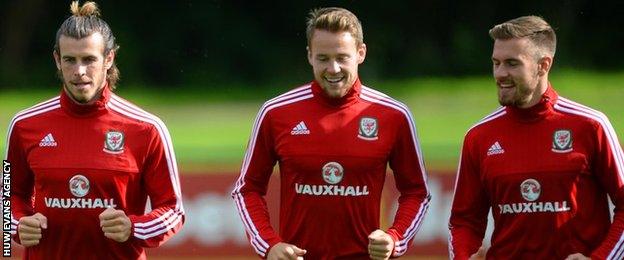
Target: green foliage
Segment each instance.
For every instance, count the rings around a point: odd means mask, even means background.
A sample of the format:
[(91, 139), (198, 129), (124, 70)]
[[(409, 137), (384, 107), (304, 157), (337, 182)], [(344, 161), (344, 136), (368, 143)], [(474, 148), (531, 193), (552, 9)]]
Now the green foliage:
[[(620, 32), (622, 1), (614, 0), (590, 1), (411, 1), (402, 0), (384, 1), (382, 6), (378, 1), (270, 1), (232, 1), (222, 0), (200, 1), (129, 1), (109, 0), (98, 2), (102, 16), (111, 27), (121, 48), (116, 57), (121, 73), (121, 84), (141, 84), (152, 87), (165, 87), (187, 88), (188, 84), (207, 85), (236, 81), (244, 83), (250, 88), (269, 87), (267, 83), (277, 78), (292, 82), (308, 78), (309, 67), (306, 57), (306, 18), (310, 9), (331, 6), (341, 6), (354, 12), (362, 22), (365, 42), (368, 48), (367, 58), (362, 68), (369, 79), (404, 79), (432, 75), (479, 75), (489, 71), (492, 42), (487, 32), (494, 25), (515, 17), (532, 14), (543, 16), (557, 31), (557, 64), (566, 67), (580, 67), (600, 70), (624, 68), (624, 52), (620, 51), (624, 38), (624, 34)], [(71, 1), (6, 0), (0, 2), (0, 26), (0, 48), (0, 89), (9, 89), (15, 87), (40, 88), (57, 82), (51, 57), (56, 31), (69, 14), (68, 6)]]
[[(156, 93), (133, 87), (124, 87), (120, 95), (162, 118), (171, 132), (180, 168), (185, 172), (194, 171), (219, 170), (234, 171), (239, 169), (257, 110), (265, 100), (287, 89), (285, 88), (259, 88), (268, 90), (250, 93), (241, 88), (232, 87), (221, 89), (200, 90), (192, 91), (160, 90)], [(380, 90), (407, 104), (413, 112), (419, 132), (420, 142), (428, 169), (453, 170), (456, 166), (464, 133), (471, 126), (483, 117), (498, 107), (493, 80), (488, 76), (461, 78), (422, 78), (402, 81), (372, 82), (367, 85)], [(554, 87), (561, 95), (602, 111), (609, 116), (614, 127), (621, 137), (624, 130), (623, 100), (624, 96), (621, 85), (624, 80), (624, 73), (595, 73), (561, 70), (551, 75), (551, 81)], [(15, 90), (2, 92), (0, 96), (0, 124), (7, 126), (13, 114), (37, 102), (58, 94), (56, 90), (28, 92)], [(5, 140), (1, 139), (0, 146), (4, 151)], [(6, 135), (6, 128), (2, 127), (0, 134)]]

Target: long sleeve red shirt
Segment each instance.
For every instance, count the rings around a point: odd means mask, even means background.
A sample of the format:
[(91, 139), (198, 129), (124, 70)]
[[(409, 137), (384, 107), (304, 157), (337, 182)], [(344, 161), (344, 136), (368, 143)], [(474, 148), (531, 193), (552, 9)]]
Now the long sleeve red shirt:
[[(564, 259), (570, 254), (581, 253), (594, 259), (624, 259), (624, 216), (622, 212), (624, 205), (624, 157), (616, 135), (607, 117), (600, 112), (558, 96), (550, 86), (539, 104), (528, 109), (507, 107), (499, 109), (470, 129), (466, 135), (462, 151), (450, 221), (450, 252), (453, 259), (466, 259), (478, 249), (481, 244), (486, 227), (488, 211), (492, 210), (494, 221), (494, 231), (487, 255), (487, 259)], [(611, 223), (607, 194), (615, 205), (614, 219)]]
[[(42, 237), (38, 245), (26, 248), (25, 259), (145, 259), (144, 247), (156, 247), (164, 242), (183, 226), (184, 216), (176, 161), (170, 136), (167, 129), (161, 120), (113, 94), (106, 86), (99, 100), (91, 105), (78, 105), (63, 90), (60, 96), (32, 107), (17, 114), (11, 122), (8, 133), (7, 158), (11, 164), (11, 180), (12, 228), (15, 232), (19, 218), (39, 212), (47, 217), (48, 227), (42, 230)], [(123, 210), (133, 223), (131, 237), (125, 243), (119, 243), (105, 237), (100, 225), (99, 215), (108, 207)], [(146, 203), (149, 196), (152, 210), (146, 213)], [(13, 237), (19, 242), (18, 234)]]
[[(430, 196), (426, 186), (426, 177), (414, 123), (410, 112), (406, 106), (381, 93), (361, 85), (358, 80), (348, 94), (340, 99), (328, 98), (316, 82), (300, 87), (266, 102), (256, 118), (239, 178), (232, 194), (247, 231), (252, 247), (260, 256), (265, 257), (274, 244), (283, 241), (307, 250), (305, 259), (367, 259), (368, 235), (379, 227), (381, 193), (388, 163), (393, 172), (400, 194), (398, 210), (392, 226), (386, 231), (395, 239), (394, 256), (403, 255), (422, 222), (428, 207)], [(279, 163), (281, 200), (279, 234), (271, 226), (264, 196), (275, 163)]]

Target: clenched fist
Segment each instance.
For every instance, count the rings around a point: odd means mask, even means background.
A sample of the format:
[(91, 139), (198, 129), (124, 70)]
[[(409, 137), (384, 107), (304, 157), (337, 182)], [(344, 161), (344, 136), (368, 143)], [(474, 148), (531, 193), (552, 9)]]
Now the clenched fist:
[(267, 257), (267, 260), (299, 260), (303, 259), (303, 255), (306, 254), (306, 250), (298, 248), (297, 246), (290, 244), (281, 242), (274, 245), (270, 250)]
[(123, 242), (127, 241), (131, 233), (131, 223), (130, 219), (126, 216), (125, 212), (121, 210), (116, 210), (109, 207), (99, 215), (100, 223), (101, 228), (107, 238), (111, 239), (118, 242)]
[(19, 237), (21, 244), (25, 247), (30, 247), (39, 244), (39, 242), (42, 237), (42, 229), (47, 229), (47, 218), (40, 213), (36, 213), (32, 215), (20, 218), (18, 225), (18, 231)]
[(370, 258), (374, 260), (382, 260), (389, 259), (390, 256), (394, 247), (394, 241), (390, 235), (385, 232), (381, 230), (377, 229), (368, 236), (369, 240), (368, 250)]

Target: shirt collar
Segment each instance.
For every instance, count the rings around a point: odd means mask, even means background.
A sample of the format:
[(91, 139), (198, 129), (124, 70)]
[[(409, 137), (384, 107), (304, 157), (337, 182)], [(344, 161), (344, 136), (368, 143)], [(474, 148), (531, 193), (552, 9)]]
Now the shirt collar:
[(315, 97), (323, 103), (327, 105), (332, 107), (336, 107), (340, 108), (349, 106), (355, 103), (359, 100), (361, 89), (361, 83), (358, 77), (344, 97), (338, 98), (329, 97), (325, 92), (317, 81), (312, 81), (312, 91)]
[(553, 89), (550, 82), (545, 92), (542, 96), (538, 104), (528, 108), (519, 108), (512, 106), (507, 106), (506, 109), (509, 114), (515, 117), (519, 120), (523, 122), (532, 122), (537, 121), (544, 118), (552, 113), (554, 104), (555, 104), (559, 96), (557, 92)]
[(89, 104), (83, 104), (79, 103), (67, 94), (67, 89), (66, 91), (64, 87), (61, 91), (60, 100), (62, 108), (67, 112), (73, 115), (81, 117), (85, 117), (98, 115), (106, 111), (106, 106), (110, 97), (111, 93), (110, 89), (107, 83), (102, 90), (99, 98), (93, 102)]

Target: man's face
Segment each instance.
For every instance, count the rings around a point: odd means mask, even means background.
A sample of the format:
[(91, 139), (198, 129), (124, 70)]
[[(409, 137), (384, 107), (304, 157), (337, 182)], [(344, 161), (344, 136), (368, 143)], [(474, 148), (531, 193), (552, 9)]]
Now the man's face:
[(345, 96), (353, 85), (358, 76), (358, 65), (364, 61), (366, 53), (366, 47), (364, 43), (357, 47), (355, 38), (348, 32), (338, 32), (334, 33), (324, 30), (315, 30), (315, 31), (308, 47), (308, 59), (313, 69), (315, 79), (320, 85), (330, 98), (339, 98)]
[(526, 38), (515, 38), (513, 39), (503, 40), (499, 39), (495, 40), (492, 57), (493, 67), (493, 73), (498, 89), (498, 95), (499, 103), (504, 106), (513, 106), (521, 108), (526, 108), (535, 104), (541, 99), (541, 95), (537, 89), (540, 75), (539, 74), (540, 66), (539, 61), (536, 57), (533, 44)]
[(54, 52), (54, 56), (57, 68), (61, 72), (63, 84), (65, 89), (74, 100), (80, 103), (90, 103), (99, 97), (100, 91), (105, 85), (106, 75), (106, 71), (112, 66), (114, 58), (114, 53), (112, 50), (105, 58), (104, 54), (104, 42), (100, 33), (95, 33), (87, 37), (81, 39), (77, 39), (65, 36), (61, 36), (59, 40), (59, 53)]

